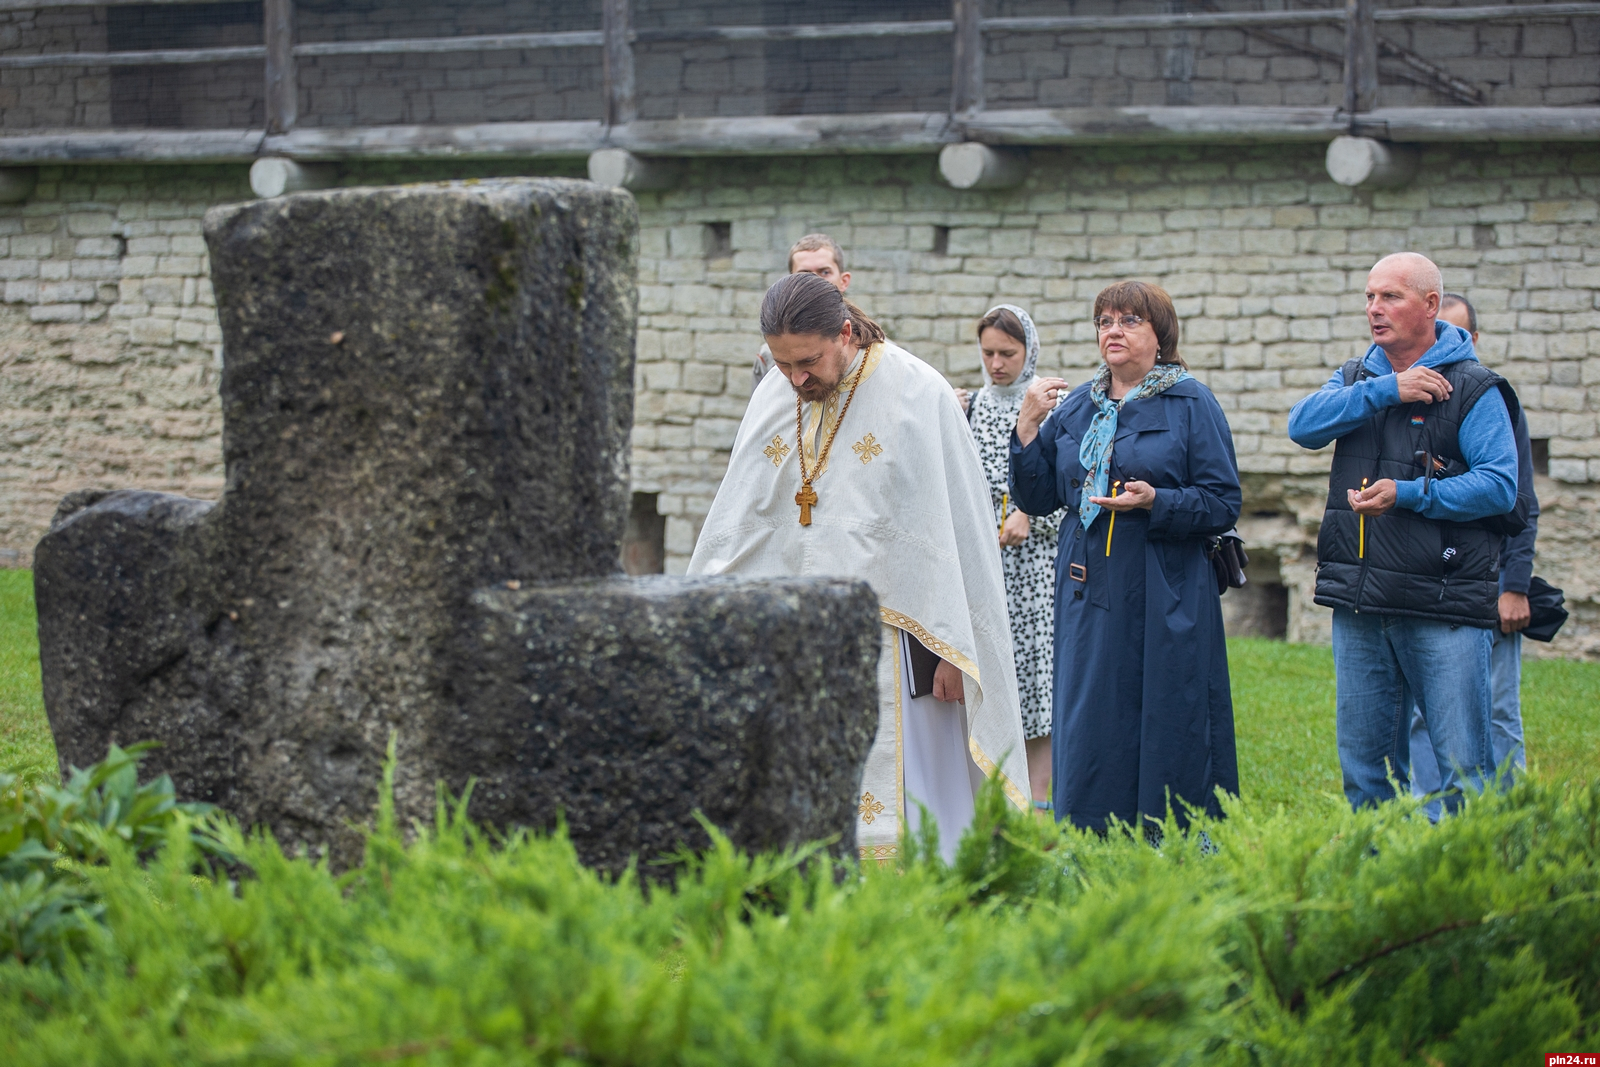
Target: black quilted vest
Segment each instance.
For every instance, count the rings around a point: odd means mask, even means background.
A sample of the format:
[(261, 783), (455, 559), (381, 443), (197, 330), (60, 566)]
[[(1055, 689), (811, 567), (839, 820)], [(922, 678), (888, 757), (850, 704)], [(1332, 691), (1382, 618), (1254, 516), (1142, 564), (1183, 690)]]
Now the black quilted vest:
[[(1336, 442), (1325, 513), (1318, 540), (1318, 569), (1314, 601), (1321, 605), (1374, 614), (1410, 616), (1484, 628), (1498, 626), (1498, 570), (1507, 521), (1497, 518), (1461, 523), (1431, 519), (1397, 506), (1382, 516), (1366, 517), (1363, 549), (1360, 517), (1350, 509), (1346, 491), (1387, 478), (1402, 482), (1424, 476), (1424, 460), (1415, 454), (1425, 450), (1445, 466), (1434, 475), (1451, 476), (1468, 470), (1457, 443), (1460, 424), (1477, 401), (1504, 380), (1474, 360), (1464, 360), (1436, 368), (1454, 388), (1447, 401), (1394, 405)], [(1359, 358), (1346, 364), (1343, 371), (1346, 386), (1369, 375)]]

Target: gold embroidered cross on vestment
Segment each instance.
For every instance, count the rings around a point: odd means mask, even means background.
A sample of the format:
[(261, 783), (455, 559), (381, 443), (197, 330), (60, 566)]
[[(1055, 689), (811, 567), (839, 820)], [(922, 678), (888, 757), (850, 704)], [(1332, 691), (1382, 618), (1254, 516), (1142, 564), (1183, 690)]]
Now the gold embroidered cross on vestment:
[(868, 363), (867, 353), (862, 352), (858, 369), (852, 379), (851, 388), (836, 420), (817, 456), (816, 466), (808, 471), (805, 456), (803, 421), (802, 415), (803, 409), (801, 398), (796, 394), (796, 415), (797, 443), (800, 448), (799, 461), (802, 486), (794, 498), (800, 509), (799, 523), (808, 527), (811, 523), (811, 510), (818, 502), (818, 497), (811, 484), (824, 470), (832, 444), (852, 402)]
[(863, 465), (870, 463), (872, 459), (883, 453), (882, 446), (876, 442), (874, 434), (868, 432), (863, 439), (852, 446), (853, 451), (857, 454)]
[(877, 800), (871, 792), (864, 793), (858, 806), (858, 811), (863, 821), (871, 825), (875, 820), (876, 816), (884, 812), (885, 806), (881, 801)]
[(775, 435), (770, 445), (763, 450), (764, 454), (772, 460), (774, 467), (779, 467), (790, 450), (782, 440), (781, 436)]

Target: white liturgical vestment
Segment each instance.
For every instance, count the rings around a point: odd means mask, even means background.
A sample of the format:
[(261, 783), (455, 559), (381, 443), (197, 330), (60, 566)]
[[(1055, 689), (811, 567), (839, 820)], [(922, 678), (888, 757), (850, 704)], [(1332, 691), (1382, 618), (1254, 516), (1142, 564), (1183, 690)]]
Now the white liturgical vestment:
[[(919, 825), (922, 804), (938, 821), (942, 852), (949, 858), (972, 816), (974, 794), (984, 775), (997, 775), (1009, 800), (1025, 811), (1031, 804), (1002, 568), (988, 487), (971, 433), (949, 386), (934, 369), (892, 343), (882, 342), (857, 355), (838, 390), (828, 401), (803, 405), (804, 445), (808, 470), (836, 424), (840, 427), (826, 463), (811, 483), (817, 497), (808, 527), (800, 523), (795, 393), (782, 373), (768, 373), (755, 391), (736, 437), (727, 471), (699, 537), (688, 573), (753, 577), (830, 577), (866, 580), (878, 595), (885, 637), (878, 670), (879, 728), (865, 767), (858, 807), (857, 844), (862, 859), (888, 860), (896, 854), (902, 824)], [(940, 702), (928, 695), (912, 699), (907, 634), (964, 672), (965, 706)], [(838, 418), (857, 369), (862, 377), (841, 426)]]

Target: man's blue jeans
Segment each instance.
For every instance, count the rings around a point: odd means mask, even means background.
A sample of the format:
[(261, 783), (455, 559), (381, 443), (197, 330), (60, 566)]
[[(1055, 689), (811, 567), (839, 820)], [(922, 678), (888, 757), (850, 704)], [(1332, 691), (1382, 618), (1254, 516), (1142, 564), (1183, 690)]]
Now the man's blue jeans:
[(1459, 807), (1462, 787), (1482, 791), (1491, 759), (1490, 720), (1490, 688), (1491, 630), (1415, 618), (1364, 614), (1335, 608), (1333, 619), (1338, 745), (1345, 793), (1353, 808), (1377, 804), (1396, 795), (1387, 778), (1392, 774), (1405, 789), (1409, 787), (1411, 712), (1414, 703), (1423, 712), (1448, 809)]
[[(1511, 757), (1511, 764), (1507, 769), (1507, 785), (1513, 770), (1523, 770), (1526, 766), (1522, 721), (1520, 711), (1521, 633), (1505, 634), (1496, 629), (1491, 631), (1493, 642), (1491, 661), (1491, 740), (1494, 765), (1497, 770)], [(1414, 710), (1411, 725), (1411, 781), (1414, 794), (1420, 797), (1438, 791), (1440, 787), (1439, 767), (1429, 744), (1427, 726), (1420, 710)]]

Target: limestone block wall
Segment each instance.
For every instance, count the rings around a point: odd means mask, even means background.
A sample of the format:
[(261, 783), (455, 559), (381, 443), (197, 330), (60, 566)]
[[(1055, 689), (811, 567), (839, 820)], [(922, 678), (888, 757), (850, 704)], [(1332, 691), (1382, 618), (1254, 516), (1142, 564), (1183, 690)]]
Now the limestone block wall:
[[(1069, 107), (1159, 105), (1335, 106), (1342, 102), (1343, 27), (1332, 24), (1312, 28), (1232, 29), (993, 34), (986, 37), (986, 94), (990, 107)], [(1562, 106), (1600, 102), (1600, 18), (1582, 18), (1520, 23), (1380, 23), (1379, 39), (1407, 50), (1481, 90), (1484, 104), (1499, 106)], [(1387, 107), (1434, 106), (1459, 102), (1399, 75), (1405, 64), (1387, 54), (1380, 62), (1380, 104)], [(1061, 15), (1061, 6), (1051, 0), (998, 0), (990, 16)], [(1159, 4), (1138, 5), (1102, 0), (1072, 5), (1074, 15), (1170, 10)], [(1241, 10), (1239, 4), (1190, 5), (1189, 10)], [(1476, 0), (1433, 4), (1427, 6), (1475, 6)], [(1385, 10), (1406, 5), (1384, 2)]]
[(170, 169), (108, 168), (45, 171), (30, 203), (0, 207), (0, 274), (4, 287), (0, 313), (0, 566), (24, 564), (62, 494), (86, 485), (140, 486), (207, 497), (216, 495), (222, 486), (217, 385), (221, 340), (208, 275), (200, 218), (209, 205), (250, 196), (243, 167)]
[[(74, 126), (101, 127), (111, 126), (109, 73), (105, 68), (48, 67), (0, 70), (0, 130)], [(82, 51), (95, 52), (106, 51), (105, 10), (98, 8), (0, 10), (0, 55)]]
[[(979, 382), (972, 328), (984, 310), (1003, 299), (1031, 308), (1042, 332), (1042, 367), (1081, 383), (1098, 360), (1088, 316), (1093, 295), (1109, 281), (1134, 275), (1164, 284), (1183, 318), (1183, 354), (1227, 410), (1246, 484), (1245, 534), (1258, 591), (1226, 600), (1236, 619), (1272, 617), (1291, 640), (1327, 640), (1327, 615), (1309, 602), (1328, 455), (1303, 451), (1286, 439), (1287, 409), (1366, 345), (1361, 293), (1366, 269), (1389, 250), (1427, 252), (1481, 311), (1481, 356), (1516, 384), (1547, 458), (1538, 571), (1567, 590), (1575, 615), (1556, 650), (1600, 657), (1600, 302), (1600, 150), (1588, 145), (1457, 146), (1428, 149), (1417, 182), (1400, 191), (1351, 191), (1326, 179), (1320, 146), (1116, 148), (1035, 151), (1027, 184), (1017, 190), (959, 193), (940, 182), (932, 156), (695, 160), (677, 190), (639, 195), (643, 227), (633, 479), (664, 519), (667, 570), (685, 566), (748, 398), (759, 301), (798, 235), (825, 229), (846, 246), (854, 298), (907, 347), (962, 385)], [(88, 485), (134, 485), (212, 496), (221, 479), (215, 382), (218, 340), (199, 231), (206, 206), (248, 196), (243, 168), (46, 168), (29, 203), (0, 209), (0, 564), (25, 565), (61, 494)], [(581, 173), (577, 159), (566, 164), (450, 164), (349, 168), (347, 185), (507, 173)]]

